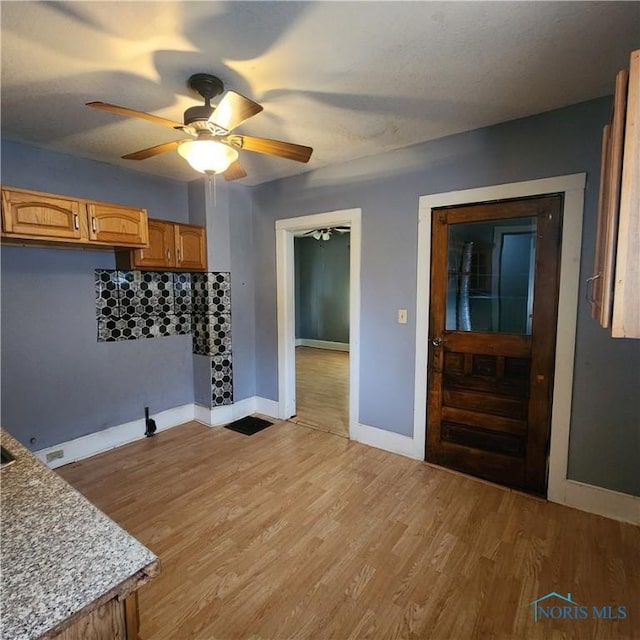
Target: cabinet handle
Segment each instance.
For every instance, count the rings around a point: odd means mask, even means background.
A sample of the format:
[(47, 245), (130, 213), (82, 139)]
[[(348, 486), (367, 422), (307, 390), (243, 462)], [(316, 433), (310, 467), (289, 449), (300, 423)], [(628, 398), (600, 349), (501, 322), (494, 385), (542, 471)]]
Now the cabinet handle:
[(74, 228), (75, 230), (79, 230), (79, 218), (78, 214), (74, 214), (73, 219), (74, 217)]
[(167, 261), (170, 262), (171, 258), (170, 250), (168, 248), (166, 252)]
[(97, 233), (97, 222), (95, 217), (92, 217), (92, 229), (93, 233)]
[(177, 248), (177, 257), (179, 264), (182, 260), (181, 255), (181, 251), (180, 248)]
[(586, 285), (587, 283), (586, 291), (585, 296), (586, 294), (586, 299), (589, 304), (595, 304), (596, 302), (593, 296), (593, 282), (599, 278), (602, 274), (598, 273), (586, 279)]

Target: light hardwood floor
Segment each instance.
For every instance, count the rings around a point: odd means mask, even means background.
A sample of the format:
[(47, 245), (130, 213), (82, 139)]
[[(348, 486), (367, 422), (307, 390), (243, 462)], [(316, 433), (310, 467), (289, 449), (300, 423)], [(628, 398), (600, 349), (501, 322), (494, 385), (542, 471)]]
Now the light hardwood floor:
[[(190, 423), (57, 470), (60, 474), (161, 558), (162, 574), (140, 590), (141, 637), (145, 640), (300, 639), (410, 638), (433, 639), (640, 639), (640, 528), (563, 507), (288, 422), (280, 422), (249, 438), (229, 430)], [(551, 591), (568, 594), (580, 605), (626, 605), (627, 620), (547, 620), (534, 623), (532, 601)]]
[(296, 417), (292, 418), (294, 422), (306, 424), (348, 438), (349, 426), (349, 353), (345, 352), (299, 346), (296, 350)]

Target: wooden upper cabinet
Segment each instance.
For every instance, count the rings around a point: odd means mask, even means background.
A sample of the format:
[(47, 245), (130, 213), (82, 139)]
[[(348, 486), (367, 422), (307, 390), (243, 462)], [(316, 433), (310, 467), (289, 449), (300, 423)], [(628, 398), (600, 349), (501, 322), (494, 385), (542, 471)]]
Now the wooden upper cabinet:
[(84, 205), (81, 201), (62, 197), (50, 196), (33, 192), (2, 189), (2, 226), (4, 234), (40, 238), (80, 240), (86, 232), (86, 221)]
[(624, 152), (622, 169), (618, 229), (618, 242), (614, 283), (612, 325), (612, 336), (640, 338), (640, 49), (631, 53), (628, 86)]
[(146, 246), (148, 242), (147, 215), (145, 209), (140, 209), (101, 203), (87, 203), (87, 209), (89, 228), (89, 237), (91, 241), (103, 243), (112, 246)]
[(204, 227), (171, 222), (153, 219), (149, 219), (148, 223), (149, 235), (149, 242), (148, 247), (129, 251), (117, 251), (116, 256), (116, 264), (119, 269), (186, 271), (206, 271), (207, 267), (206, 238), (206, 232)]
[(149, 244), (147, 248), (139, 249), (125, 253), (125, 262), (129, 262), (129, 265), (123, 268), (145, 269), (164, 268), (175, 267), (174, 232), (172, 225), (162, 221), (150, 219), (148, 223)]
[(598, 221), (594, 272), (587, 282), (593, 316), (603, 328), (609, 329), (612, 337), (640, 338), (640, 305), (638, 292), (640, 288), (640, 50), (632, 52), (629, 71), (623, 70), (617, 74), (613, 109), (611, 123), (606, 126), (603, 133)]
[(193, 225), (175, 224), (176, 267), (190, 271), (206, 271), (207, 267), (207, 253), (205, 228)]
[(2, 236), (5, 242), (23, 242), (29, 244), (73, 243), (79, 245), (91, 245), (109, 247), (145, 247), (148, 242), (147, 214), (144, 209), (18, 189), (4, 187), (2, 191)]

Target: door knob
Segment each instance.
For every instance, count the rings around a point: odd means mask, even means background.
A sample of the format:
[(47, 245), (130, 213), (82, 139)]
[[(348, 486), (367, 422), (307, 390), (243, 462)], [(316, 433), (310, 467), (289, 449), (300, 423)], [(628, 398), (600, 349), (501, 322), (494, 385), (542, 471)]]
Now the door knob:
[(442, 345), (442, 341), (443, 342), (441, 337), (436, 337), (431, 340), (433, 346), (438, 347)]

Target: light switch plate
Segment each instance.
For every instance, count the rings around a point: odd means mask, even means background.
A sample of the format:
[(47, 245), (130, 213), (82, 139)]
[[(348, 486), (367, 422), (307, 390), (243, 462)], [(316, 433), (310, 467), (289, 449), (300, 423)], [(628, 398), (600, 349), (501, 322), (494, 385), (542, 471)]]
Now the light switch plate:
[(399, 309), (398, 312), (398, 323), (402, 324), (406, 324), (407, 322), (407, 310), (405, 309)]

